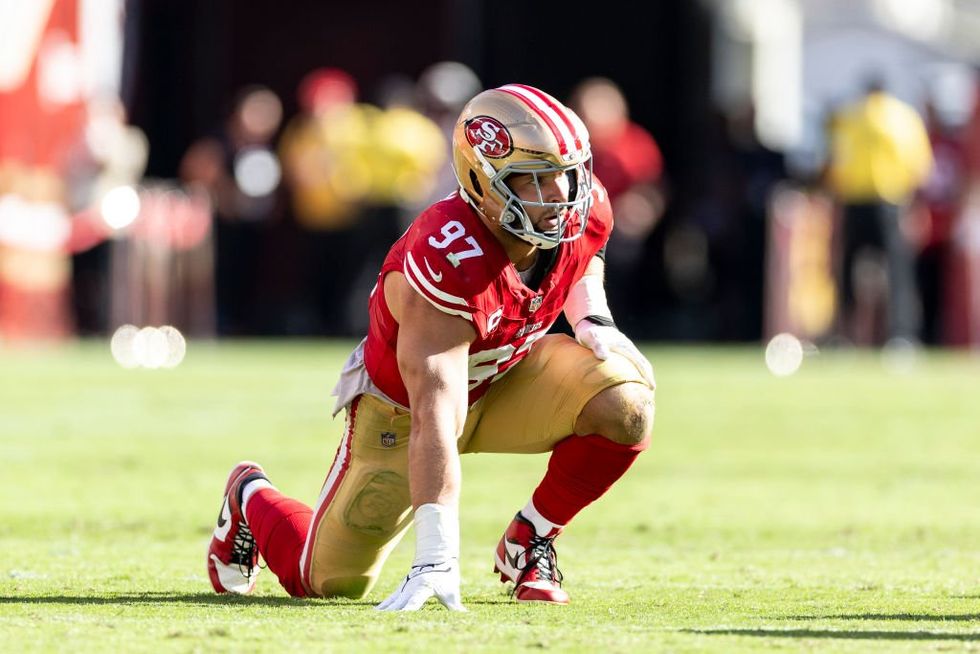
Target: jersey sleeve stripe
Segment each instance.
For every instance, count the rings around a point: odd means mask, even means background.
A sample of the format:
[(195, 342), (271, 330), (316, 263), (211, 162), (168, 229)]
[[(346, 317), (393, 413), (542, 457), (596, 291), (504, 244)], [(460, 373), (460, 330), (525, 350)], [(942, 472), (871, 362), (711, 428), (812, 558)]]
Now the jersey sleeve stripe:
[(461, 297), (455, 296), (440, 290), (428, 279), (423, 271), (418, 266), (413, 257), (411, 252), (407, 252), (405, 269), (406, 273), (410, 272), (422, 285), (431, 295), (448, 303), (460, 305), (469, 308), (467, 301)]
[(549, 127), (558, 141), (560, 152), (563, 155), (568, 153), (570, 144), (576, 143), (576, 139), (565, 122), (563, 117), (553, 108), (536, 95), (519, 85), (511, 84), (503, 86), (498, 89), (521, 99), (539, 115)]
[[(435, 287), (424, 275), (415, 262), (411, 253), (407, 253), (403, 272), (410, 285), (423, 297), (439, 310), (452, 315), (457, 315), (472, 321), (471, 314), (474, 310), (463, 299), (444, 292)], [(457, 305), (448, 307), (446, 303)]]
[(436, 308), (445, 313), (462, 317), (468, 320), (472, 321), (472, 316), (468, 313), (464, 311), (448, 307), (435, 300), (423, 291), (410, 276), (406, 275), (406, 278), (411, 286), (425, 299)]

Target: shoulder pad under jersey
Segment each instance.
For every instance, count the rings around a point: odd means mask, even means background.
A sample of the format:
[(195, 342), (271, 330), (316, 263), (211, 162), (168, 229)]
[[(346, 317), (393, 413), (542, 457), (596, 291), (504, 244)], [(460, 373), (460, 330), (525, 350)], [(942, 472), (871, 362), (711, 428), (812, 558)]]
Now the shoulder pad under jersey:
[(446, 212), (439, 202), (419, 216), (408, 232), (405, 247), (403, 273), (411, 286), (436, 308), (448, 314), (459, 316), (471, 322), (481, 336), (486, 333), (486, 307), (497, 304), (487, 297), (492, 291), (494, 275), (484, 250), (488, 234), (477, 217), (461, 212)]

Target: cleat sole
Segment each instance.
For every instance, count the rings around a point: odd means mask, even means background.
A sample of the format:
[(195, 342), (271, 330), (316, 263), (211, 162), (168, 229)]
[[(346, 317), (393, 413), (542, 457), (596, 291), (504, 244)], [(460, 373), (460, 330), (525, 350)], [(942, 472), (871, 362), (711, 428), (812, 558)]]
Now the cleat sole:
[(514, 597), (515, 601), (519, 603), (538, 604), (543, 604), (557, 606), (568, 606), (570, 602), (564, 601), (565, 602), (557, 601), (541, 600), (537, 599), (533, 600), (527, 599), (521, 599)]

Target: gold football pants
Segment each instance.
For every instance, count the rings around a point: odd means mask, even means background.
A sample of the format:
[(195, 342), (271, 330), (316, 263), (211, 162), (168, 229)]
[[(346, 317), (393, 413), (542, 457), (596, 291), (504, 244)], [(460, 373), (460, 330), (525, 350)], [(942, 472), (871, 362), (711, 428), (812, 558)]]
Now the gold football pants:
[[(412, 522), (408, 475), (409, 413), (375, 396), (366, 394), (355, 399), (347, 409), (346, 429), (335, 459), (316, 503), (308, 537), (300, 562), (303, 583), (310, 596), (342, 596), (360, 598), (370, 591), (384, 562)], [(576, 420), (587, 403), (602, 390), (626, 382), (646, 383), (634, 365), (618, 354), (603, 362), (568, 336), (551, 334), (542, 338), (524, 359), (493, 384), (487, 393), (470, 408), (459, 443), (459, 452), (542, 453), (573, 433)]]

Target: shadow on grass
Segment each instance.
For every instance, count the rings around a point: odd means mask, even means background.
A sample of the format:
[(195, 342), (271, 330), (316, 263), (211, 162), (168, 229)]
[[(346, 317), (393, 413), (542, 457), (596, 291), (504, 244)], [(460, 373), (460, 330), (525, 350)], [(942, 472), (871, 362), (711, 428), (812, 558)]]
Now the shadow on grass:
[(229, 605), (292, 606), (301, 607), (334, 606), (374, 606), (374, 602), (362, 600), (336, 599), (299, 599), (290, 597), (242, 596), (231, 594), (198, 593), (147, 592), (145, 593), (108, 593), (101, 595), (49, 595), (27, 596), (0, 596), (0, 604), (50, 604), (73, 605), (142, 605), (153, 604), (158, 605), (171, 604), (212, 606)]
[(858, 630), (802, 629), (723, 628), (725, 629), (683, 629), (681, 633), (718, 636), (742, 636), (772, 638), (825, 639), (857, 640), (889, 640), (980, 641), (980, 633), (951, 633), (920, 631), (880, 631)]
[[(243, 596), (232, 594), (153, 592), (143, 593), (107, 593), (103, 595), (70, 595), (0, 596), (0, 604), (86, 605), (90, 606), (105, 605), (161, 605), (172, 604), (210, 606), (233, 605), (248, 605), (307, 608), (338, 607), (374, 607), (379, 601), (357, 600), (338, 598), (301, 598), (266, 596)], [(467, 605), (498, 605), (513, 604), (508, 597), (497, 600), (470, 600)]]
[(791, 620), (855, 620), (878, 621), (935, 621), (939, 622), (952, 621), (980, 621), (980, 613), (968, 614), (930, 614), (908, 613), (888, 614), (863, 613), (859, 614), (843, 614), (784, 616), (780, 619)]

